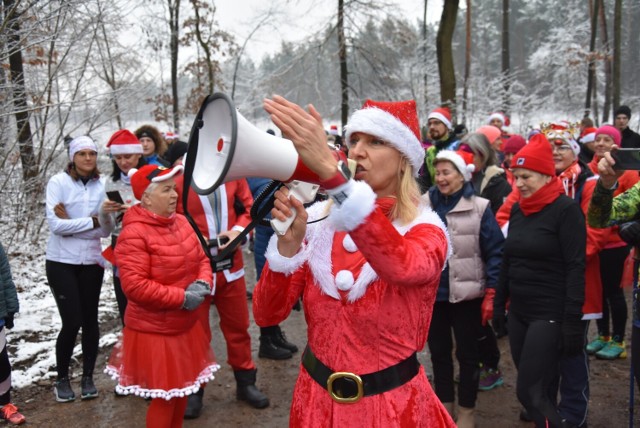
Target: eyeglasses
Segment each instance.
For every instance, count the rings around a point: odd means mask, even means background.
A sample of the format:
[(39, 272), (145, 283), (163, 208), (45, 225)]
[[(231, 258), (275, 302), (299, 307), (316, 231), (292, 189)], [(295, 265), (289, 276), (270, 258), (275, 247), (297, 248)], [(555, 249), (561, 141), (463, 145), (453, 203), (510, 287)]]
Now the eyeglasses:
[(564, 145), (564, 142), (561, 142), (561, 144), (557, 144), (556, 142), (552, 142), (551, 146), (552, 148), (552, 152), (555, 151), (559, 152), (560, 153), (565, 153), (570, 150), (572, 150), (572, 148), (568, 145)]

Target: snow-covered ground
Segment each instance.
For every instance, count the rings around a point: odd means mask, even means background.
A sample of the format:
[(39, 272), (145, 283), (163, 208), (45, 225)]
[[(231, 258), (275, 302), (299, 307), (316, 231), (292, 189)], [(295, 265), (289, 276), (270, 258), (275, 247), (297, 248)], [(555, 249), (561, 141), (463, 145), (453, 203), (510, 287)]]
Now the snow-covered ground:
[[(14, 328), (8, 332), (9, 354), (13, 366), (12, 375), (13, 387), (20, 388), (42, 380), (55, 378), (55, 342), (61, 326), (61, 321), (54, 298), (48, 285), (45, 270), (45, 239), (36, 247), (26, 243), (15, 243), (8, 247), (4, 244), (8, 253), (13, 277), (18, 293), (20, 304), (20, 313), (16, 315)], [(100, 299), (99, 314), (100, 321), (117, 317), (117, 306), (112, 285), (111, 268), (107, 265)], [(117, 341), (117, 332), (101, 330), (100, 347), (109, 346)], [(80, 334), (74, 352), (74, 357), (81, 355)], [(102, 371), (102, 367), (96, 367), (96, 372)]]

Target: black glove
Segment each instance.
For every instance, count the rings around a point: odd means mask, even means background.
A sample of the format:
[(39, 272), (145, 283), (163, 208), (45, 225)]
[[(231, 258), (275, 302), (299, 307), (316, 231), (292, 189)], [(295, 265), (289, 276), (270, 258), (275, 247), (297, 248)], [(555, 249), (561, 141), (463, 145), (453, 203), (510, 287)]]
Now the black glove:
[(634, 246), (640, 246), (640, 221), (632, 221), (619, 225), (618, 233), (621, 239), (627, 243)]
[(496, 338), (500, 338), (505, 336), (508, 334), (506, 316), (504, 312), (496, 312), (494, 309), (494, 314), (492, 324), (496, 337)]
[(562, 351), (565, 356), (571, 356), (579, 354), (584, 349), (586, 329), (585, 321), (583, 321), (577, 316), (565, 318), (562, 325)]
[(9, 312), (5, 318), (4, 317), (5, 327), (8, 329), (12, 329), (14, 326), (14, 319), (15, 313)]
[(210, 294), (210, 290), (208, 284), (202, 281), (195, 281), (189, 285), (185, 291), (185, 295), (183, 304), (182, 308), (190, 311), (194, 310), (203, 302), (205, 297)]

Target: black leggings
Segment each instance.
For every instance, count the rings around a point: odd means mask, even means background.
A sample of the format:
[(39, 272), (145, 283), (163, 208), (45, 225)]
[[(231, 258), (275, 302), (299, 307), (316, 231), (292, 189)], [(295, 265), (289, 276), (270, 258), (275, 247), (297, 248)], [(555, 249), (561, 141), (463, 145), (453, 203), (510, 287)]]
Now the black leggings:
[(0, 353), (0, 407), (10, 403), (11, 399), (11, 365), (8, 356), (6, 341), (6, 329), (4, 326), (0, 328), (0, 346), (2, 346), (2, 350)]
[(541, 320), (525, 320), (512, 313), (508, 316), (508, 328), (512, 357), (518, 371), (517, 376), (517, 397), (532, 417), (537, 427), (560, 427), (562, 422), (556, 408), (556, 401), (555, 396), (557, 389), (558, 367), (560, 355), (559, 349), (561, 333), (561, 323)]
[(46, 260), (46, 274), (62, 320), (62, 327), (56, 342), (56, 358), (58, 378), (69, 377), (69, 366), (79, 329), (82, 327), (83, 376), (92, 376), (98, 352), (99, 333), (98, 316), (98, 307), (103, 278), (104, 269), (98, 265), (74, 265)]
[[(602, 282), (603, 296), (603, 318), (596, 321), (598, 329), (599, 335), (617, 337), (620, 342), (624, 339), (625, 330), (627, 318), (627, 307), (623, 290), (620, 285), (622, 278), (624, 265), (626, 258), (630, 251), (629, 247), (625, 246), (616, 248), (606, 249), (600, 252), (600, 273)], [(612, 333), (610, 329), (609, 316), (611, 315)]]

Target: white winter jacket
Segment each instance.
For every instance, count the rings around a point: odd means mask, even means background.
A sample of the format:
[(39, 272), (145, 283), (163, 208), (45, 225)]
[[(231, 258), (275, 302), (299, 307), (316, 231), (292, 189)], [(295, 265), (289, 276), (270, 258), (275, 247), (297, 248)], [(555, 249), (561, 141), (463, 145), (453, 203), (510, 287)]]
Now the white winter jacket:
[[(108, 236), (109, 232), (108, 228), (102, 227), (94, 229), (92, 217), (98, 215), (100, 206), (105, 198), (104, 182), (100, 179), (92, 179), (85, 185), (81, 180), (75, 181), (65, 171), (53, 176), (48, 182), (46, 192), (46, 215), (51, 234), (48, 241), (46, 253), (47, 260), (76, 265), (98, 264), (103, 265), (100, 238)], [(59, 219), (54, 212), (54, 207), (61, 201), (64, 205), (70, 219)]]

